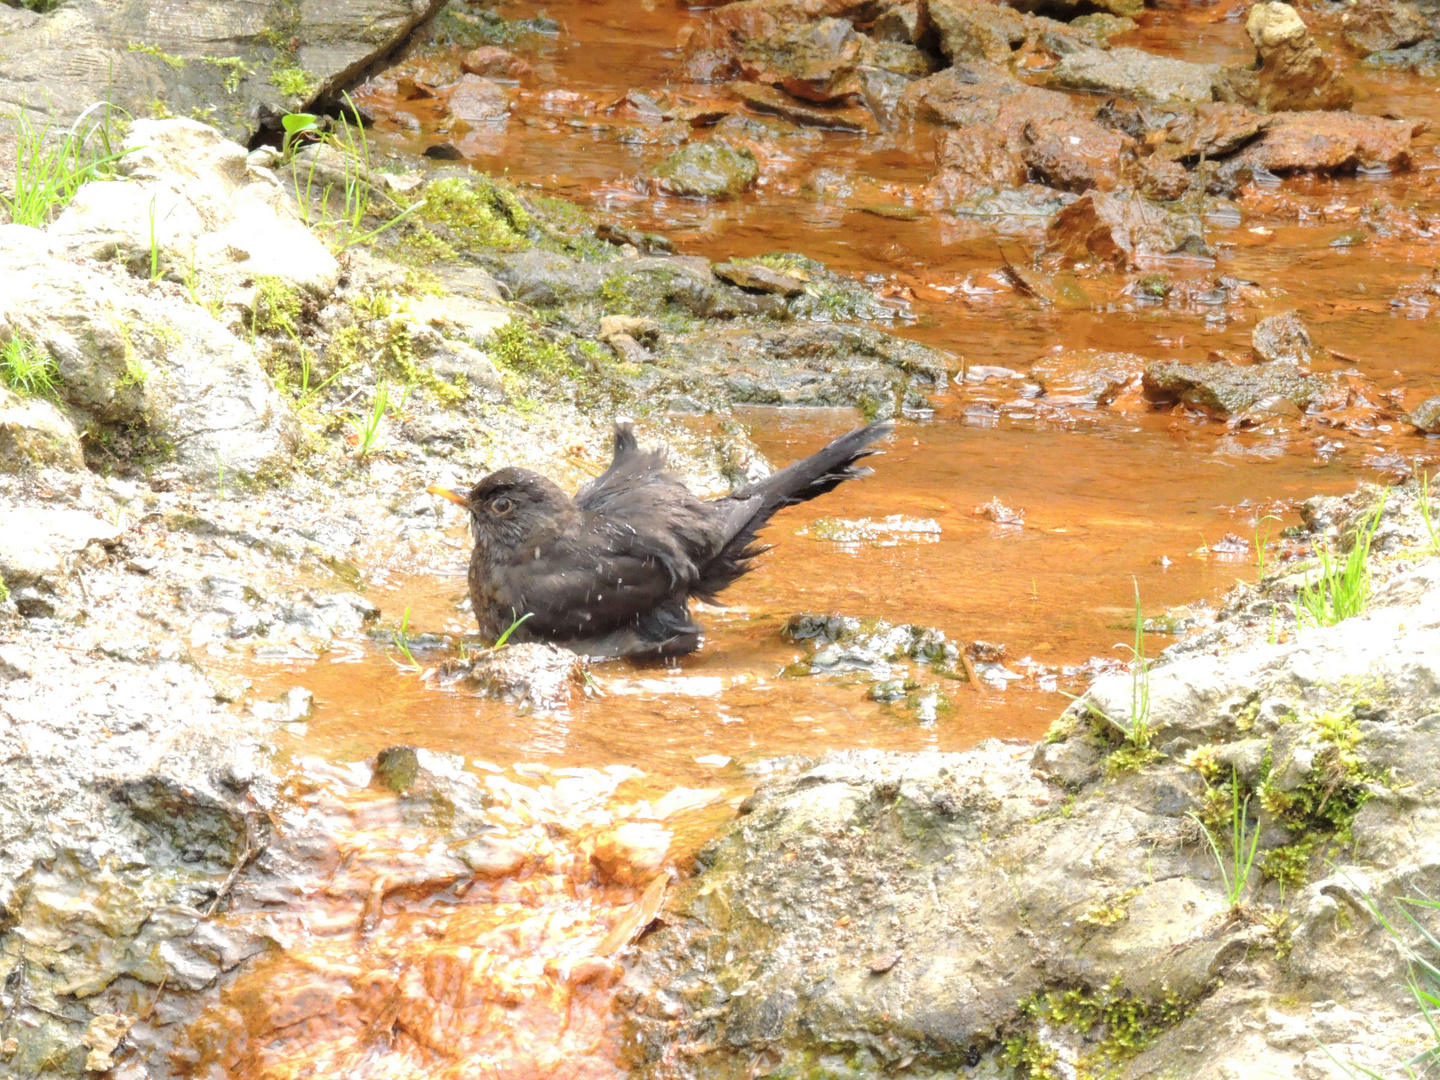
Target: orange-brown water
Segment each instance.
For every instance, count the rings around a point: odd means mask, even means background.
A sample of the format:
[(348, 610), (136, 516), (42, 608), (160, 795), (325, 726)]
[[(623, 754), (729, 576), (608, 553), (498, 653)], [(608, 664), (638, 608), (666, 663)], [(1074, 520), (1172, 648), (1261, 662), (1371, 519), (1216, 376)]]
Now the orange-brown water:
[[(318, 714), (292, 745), (295, 754), (353, 763), (397, 743), (458, 755), (469, 772), (553, 794), (566, 769), (630, 766), (643, 772), (586, 805), (567, 829), (551, 795), (542, 814), (506, 788), (504, 834), (526, 850), (522, 863), (494, 880), (452, 875), (443, 860), (420, 873), (434, 835), (395, 820), (394, 797), (338, 781), (309, 795), (344, 855), (317, 868), (273, 953), (241, 975), (194, 1033), (184, 1059), (233, 1077), (618, 1076), (607, 1008), (615, 971), (601, 940), (640, 910), (642, 883), (621, 859), (592, 859), (608, 819), (662, 831), (672, 862), (683, 860), (753, 781), (744, 767), (765, 757), (843, 747), (963, 749), (988, 736), (1036, 738), (1066, 703), (1058, 691), (1084, 684), (1077, 666), (1127, 640), (1137, 587), (1147, 612), (1215, 597), (1255, 571), (1253, 554), (1219, 556), (1205, 550), (1228, 534), (1253, 538), (1257, 518), (1272, 511), (1291, 523), (1298, 500), (1402, 472), (1411, 458), (1436, 456), (1400, 422), (1359, 418), (1240, 432), (1210, 420), (1154, 411), (1132, 396), (1104, 410), (1052, 410), (1024, 399), (1021, 381), (995, 377), (953, 388), (927, 423), (903, 422), (872, 477), (777, 518), (762, 567), (727, 594), (728, 610), (703, 612), (705, 648), (673, 666), (606, 663), (593, 672), (598, 692), (555, 714), (533, 714), (438, 687), (393, 663), (393, 650), (253, 672), (261, 692), (301, 683), (316, 693)], [(933, 136), (924, 130), (866, 137), (805, 130), (771, 148), (755, 191), (719, 205), (653, 195), (643, 173), (674, 148), (646, 140), (652, 128), (614, 104), (634, 87), (714, 102), (724, 91), (689, 81), (677, 43), (705, 14), (663, 3), (562, 0), (545, 6), (563, 33), (514, 46), (535, 68), (506, 122), (449, 136), (472, 164), (589, 204), (611, 221), (670, 234), (683, 249), (716, 258), (796, 250), (871, 281), (911, 307), (896, 330), (980, 364), (1023, 371), (1056, 349), (1091, 348), (1200, 360), (1211, 350), (1243, 351), (1258, 317), (1298, 307), (1318, 339), (1388, 394), (1394, 411), (1440, 389), (1438, 323), (1419, 306), (1391, 303), (1435, 265), (1430, 220), (1440, 220), (1433, 137), (1422, 143), (1417, 171), (1388, 179), (1298, 180), (1242, 197), (1240, 225), (1213, 225), (1219, 265), (1170, 264), (1171, 279), (1206, 284), (1219, 272), (1259, 284), (1249, 299), (1136, 305), (1118, 275), (1061, 274), (1047, 280), (1047, 303), (1025, 298), (991, 275), (1005, 255), (1023, 266), (1041, 239), (1037, 228), (960, 220), (926, 209), (918, 194), (932, 167)], [(865, 687), (839, 678), (782, 676), (781, 669), (805, 652), (777, 632), (789, 614), (809, 609), (941, 627), (952, 640), (1004, 643), (1015, 679), (1005, 689), (959, 682), (947, 690), (953, 708), (932, 725), (867, 699)], [(1249, 60), (1240, 6), (1180, 5), (1149, 12), (1126, 43), (1207, 63)], [(389, 617), (408, 606), (414, 631), (467, 631), (460, 544), (448, 573), (393, 577), (377, 600)], [(855, 421), (848, 413), (743, 413), (772, 462), (803, 455)], [(417, 151), (435, 140), (426, 103), (401, 101), (384, 75), (362, 97), (380, 112), (376, 141)], [(894, 514), (936, 523), (939, 535), (844, 546), (804, 531), (816, 518), (880, 518)], [(1361, 111), (1440, 118), (1434, 86), (1406, 76), (1361, 76)], [(704, 809), (670, 819), (646, 809), (677, 786), (712, 791)], [(459, 73), (455, 55), (423, 54), (407, 61), (406, 73), (441, 87)], [(1023, 525), (1001, 525), (975, 512), (992, 498), (1023, 513)], [(407, 132), (400, 112), (420, 120), (422, 132)], [(258, 917), (242, 900), (232, 918)], [(506, 17), (535, 14), (520, 3)]]

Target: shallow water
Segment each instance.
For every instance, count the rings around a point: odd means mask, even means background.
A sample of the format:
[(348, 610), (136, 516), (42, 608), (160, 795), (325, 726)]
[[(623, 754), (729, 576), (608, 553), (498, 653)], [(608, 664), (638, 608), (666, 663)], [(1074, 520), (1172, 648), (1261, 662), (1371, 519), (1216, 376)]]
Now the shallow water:
[[(1263, 514), (1293, 523), (1299, 500), (1402, 473), (1412, 459), (1438, 456), (1398, 421), (1237, 432), (1213, 421), (1152, 410), (1132, 395), (1103, 410), (1052, 410), (1028, 400), (1025, 380), (997, 374), (952, 388), (927, 422), (902, 422), (871, 478), (779, 516), (765, 538), (776, 546), (726, 598), (728, 609), (703, 611), (704, 649), (674, 665), (611, 663), (595, 667), (596, 693), (555, 714), (530, 715), (425, 681), (379, 643), (346, 657), (248, 670), (261, 694), (300, 683), (315, 692), (318, 712), (308, 726), (283, 737), (294, 754), (355, 763), (397, 743), (458, 755), (480, 777), (499, 767), (510, 782), (553, 791), (562, 769), (631, 766), (641, 771), (591, 807), (603, 815), (687, 786), (716, 792), (705, 809), (662, 821), (678, 864), (727, 815), (765, 757), (847, 747), (961, 750), (988, 736), (1036, 739), (1081, 685), (1091, 657), (1123, 658), (1137, 589), (1147, 614), (1217, 597), (1256, 569), (1253, 549), (1223, 556), (1207, 549), (1230, 534), (1250, 541)], [(1042, 236), (1035, 227), (963, 221), (923, 209), (917, 192), (930, 173), (933, 137), (926, 130), (868, 137), (804, 131), (777, 148), (754, 192), (722, 206), (651, 195), (641, 174), (674, 147), (639, 143), (647, 128), (611, 105), (632, 88), (665, 88), (699, 102), (723, 97), (723, 89), (688, 82), (676, 43), (704, 12), (665, 5), (565, 0), (545, 6), (564, 32), (514, 46), (536, 69), (507, 122), (454, 137), (471, 164), (589, 204), (610, 220), (671, 235), (683, 249), (715, 258), (797, 250), (876, 283), (909, 306), (896, 331), (956, 353), (963, 365), (1025, 370), (1057, 348), (1094, 348), (1199, 360), (1212, 350), (1243, 351), (1258, 317), (1297, 306), (1318, 340), (1392, 396), (1396, 410), (1435, 391), (1440, 322), (1393, 300), (1434, 265), (1429, 217), (1440, 214), (1433, 135), (1423, 140), (1416, 172), (1391, 178), (1294, 181), (1243, 199), (1241, 223), (1213, 225), (1219, 262), (1166, 265), (1173, 280), (1211, 281), (1218, 272), (1258, 283), (1258, 299), (1137, 305), (1123, 276), (1056, 275), (1048, 304), (1024, 298), (991, 276), (1005, 256), (1024, 266)], [(346, 870), (312, 895), (312, 926), (295, 926), (290, 944), (243, 978), (196, 1036), (200, 1061), (234, 1076), (619, 1076), (606, 1020), (610, 975), (575, 981), (571, 966), (639, 902), (640, 887), (595, 872), (580, 828), (507, 878), (475, 889), (439, 878), (385, 900), (362, 933), (366, 892), (417, 844), (362, 787), (340, 785), (325, 798), (333, 827), (375, 858), (371, 871)], [(840, 612), (941, 628), (952, 641), (1003, 643), (1008, 686), (957, 682), (945, 689), (952, 708), (932, 724), (867, 699), (865, 686), (843, 679), (780, 673), (806, 650), (781, 638), (780, 626), (796, 611)], [(1240, 6), (1176, 5), (1148, 12), (1126, 44), (1214, 63), (1249, 59)], [(409, 607), (412, 630), (464, 635), (463, 527), (451, 516), (457, 555), (447, 574), (395, 575), (374, 598), (388, 615)], [(773, 463), (805, 454), (856, 421), (848, 412), (742, 413)], [(1362, 111), (1440, 118), (1434, 87), (1406, 76), (1361, 76)], [(424, 102), (398, 102), (392, 77), (381, 76), (362, 99), (420, 120), (419, 134), (382, 118), (375, 142), (417, 151), (435, 140)], [(847, 545), (815, 535), (817, 519), (882, 519), (895, 514), (939, 529)], [(411, 57), (403, 71), (440, 85), (457, 75), (454, 55)], [(272, 1011), (307, 994), (345, 1003), (287, 1026)], [(976, 510), (993, 499), (1023, 515), (1023, 524), (998, 524)], [(249, 1033), (243, 1044), (214, 1035), (228, 1017)], [(1340, 247), (1367, 214), (1384, 226)], [(536, 13), (523, 3), (504, 10), (509, 19)], [(427, 667), (450, 651), (418, 652)]]

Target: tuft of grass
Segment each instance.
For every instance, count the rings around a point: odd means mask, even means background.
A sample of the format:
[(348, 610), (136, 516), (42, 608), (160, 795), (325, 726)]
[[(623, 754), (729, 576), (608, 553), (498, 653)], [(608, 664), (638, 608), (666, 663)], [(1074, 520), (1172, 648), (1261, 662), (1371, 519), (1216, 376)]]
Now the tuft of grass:
[(252, 343), (257, 334), (279, 331), (291, 335), (295, 333), (302, 306), (300, 295), (279, 277), (268, 275), (257, 275), (255, 282), (255, 293), (252, 301), (250, 327)]
[(1256, 858), (1260, 830), (1258, 826), (1251, 832), (1248, 821), (1249, 794), (1242, 801), (1239, 793), (1240, 785), (1235, 771), (1232, 766), (1230, 825), (1230, 849), (1228, 857), (1222, 853), (1213, 833), (1200, 815), (1193, 812), (1189, 815), (1200, 827), (1211, 849), (1226, 889), (1227, 897), (1233, 910), (1240, 908)]
[(14, 224), (43, 227), (69, 202), (84, 183), (113, 171), (113, 164), (131, 151), (114, 149), (112, 107), (108, 101), (94, 103), (84, 111), (59, 139), (52, 138), (50, 124), (37, 129), (23, 110), (16, 114), (16, 168), (12, 196), (0, 195), (0, 204)]
[[(405, 207), (373, 228), (365, 229), (365, 222), (374, 212), (371, 163), (368, 142), (363, 126), (342, 118), (337, 131), (323, 138), (324, 144), (337, 151), (343, 163), (343, 175), (338, 193), (331, 183), (316, 197), (314, 176), (319, 160), (317, 155), (306, 176), (303, 186), (292, 162), (292, 181), (306, 223), (329, 232), (340, 251), (371, 240), (428, 206), (424, 199)], [(296, 113), (281, 118), (286, 131), (281, 152), (287, 160), (293, 157), (296, 138), (305, 133), (318, 131), (318, 119), (310, 114)], [(343, 208), (337, 216), (330, 212), (332, 193), (343, 198)], [(358, 111), (346, 93), (344, 99), (354, 116)]]
[(1322, 543), (1317, 545), (1320, 561), (1320, 577), (1312, 583), (1301, 586), (1297, 594), (1297, 613), (1302, 623), (1308, 620), (1318, 627), (1332, 626), (1345, 619), (1361, 613), (1368, 604), (1371, 577), (1368, 565), (1369, 551), (1386, 503), (1383, 496), (1374, 511), (1363, 521), (1357, 530), (1349, 553), (1342, 563), (1330, 544)]
[(397, 630), (392, 632), (392, 642), (396, 648), (405, 658), (407, 664), (399, 665), (416, 671), (421, 670), (421, 665), (415, 660), (410, 646), (409, 629), (410, 608), (406, 607)]
[(17, 335), (0, 347), (0, 383), (22, 396), (54, 398), (61, 379), (53, 357), (31, 341)]
[(1440, 555), (1440, 526), (1436, 522), (1432, 513), (1430, 494), (1430, 476), (1418, 468), (1418, 461), (1416, 469), (1420, 491), (1418, 502), (1419, 509), (1429, 538), (1429, 550), (1431, 554)]

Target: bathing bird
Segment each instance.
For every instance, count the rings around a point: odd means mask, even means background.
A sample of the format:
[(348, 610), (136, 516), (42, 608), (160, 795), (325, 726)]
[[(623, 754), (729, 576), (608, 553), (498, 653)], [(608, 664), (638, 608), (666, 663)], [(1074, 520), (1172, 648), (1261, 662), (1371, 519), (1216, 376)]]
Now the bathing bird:
[(679, 656), (699, 648), (703, 634), (689, 611), (692, 597), (713, 603), (719, 594), (751, 569), (754, 559), (768, 549), (756, 537), (778, 510), (824, 495), (845, 481), (872, 473), (856, 463), (877, 452), (870, 447), (893, 430), (892, 421), (877, 421), (840, 436), (815, 453), (723, 497), (707, 500), (697, 497), (667, 468), (664, 449), (641, 449), (630, 423), (615, 424), (613, 459), (608, 468), (569, 497), (555, 482), (534, 471), (512, 467), (495, 470), (468, 490), (432, 485), (426, 489), (467, 509), (474, 541), (468, 572), (469, 594), (481, 634), (493, 642), (510, 628), (514, 640), (549, 641), (591, 657)]

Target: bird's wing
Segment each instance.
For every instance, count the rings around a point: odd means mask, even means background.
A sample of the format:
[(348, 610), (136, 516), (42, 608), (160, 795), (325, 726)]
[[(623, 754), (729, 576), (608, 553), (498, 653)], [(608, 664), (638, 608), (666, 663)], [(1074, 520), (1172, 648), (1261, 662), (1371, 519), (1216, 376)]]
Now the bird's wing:
[(494, 582), (500, 606), (514, 608), (516, 617), (531, 614), (525, 625), (529, 633), (558, 640), (594, 637), (637, 623), (655, 608), (673, 598), (677, 592), (664, 565), (653, 556), (621, 554), (594, 546), (587, 551), (578, 548), (562, 558), (554, 554), (532, 563), (516, 563), (499, 571)]
[(603, 473), (580, 488), (574, 496), (575, 504), (583, 510), (602, 511), (615, 497), (640, 486), (656, 483), (675, 483), (665, 472), (666, 456), (664, 449), (646, 451), (640, 448), (631, 423), (627, 421), (617, 421), (614, 430), (614, 447), (611, 464)]

